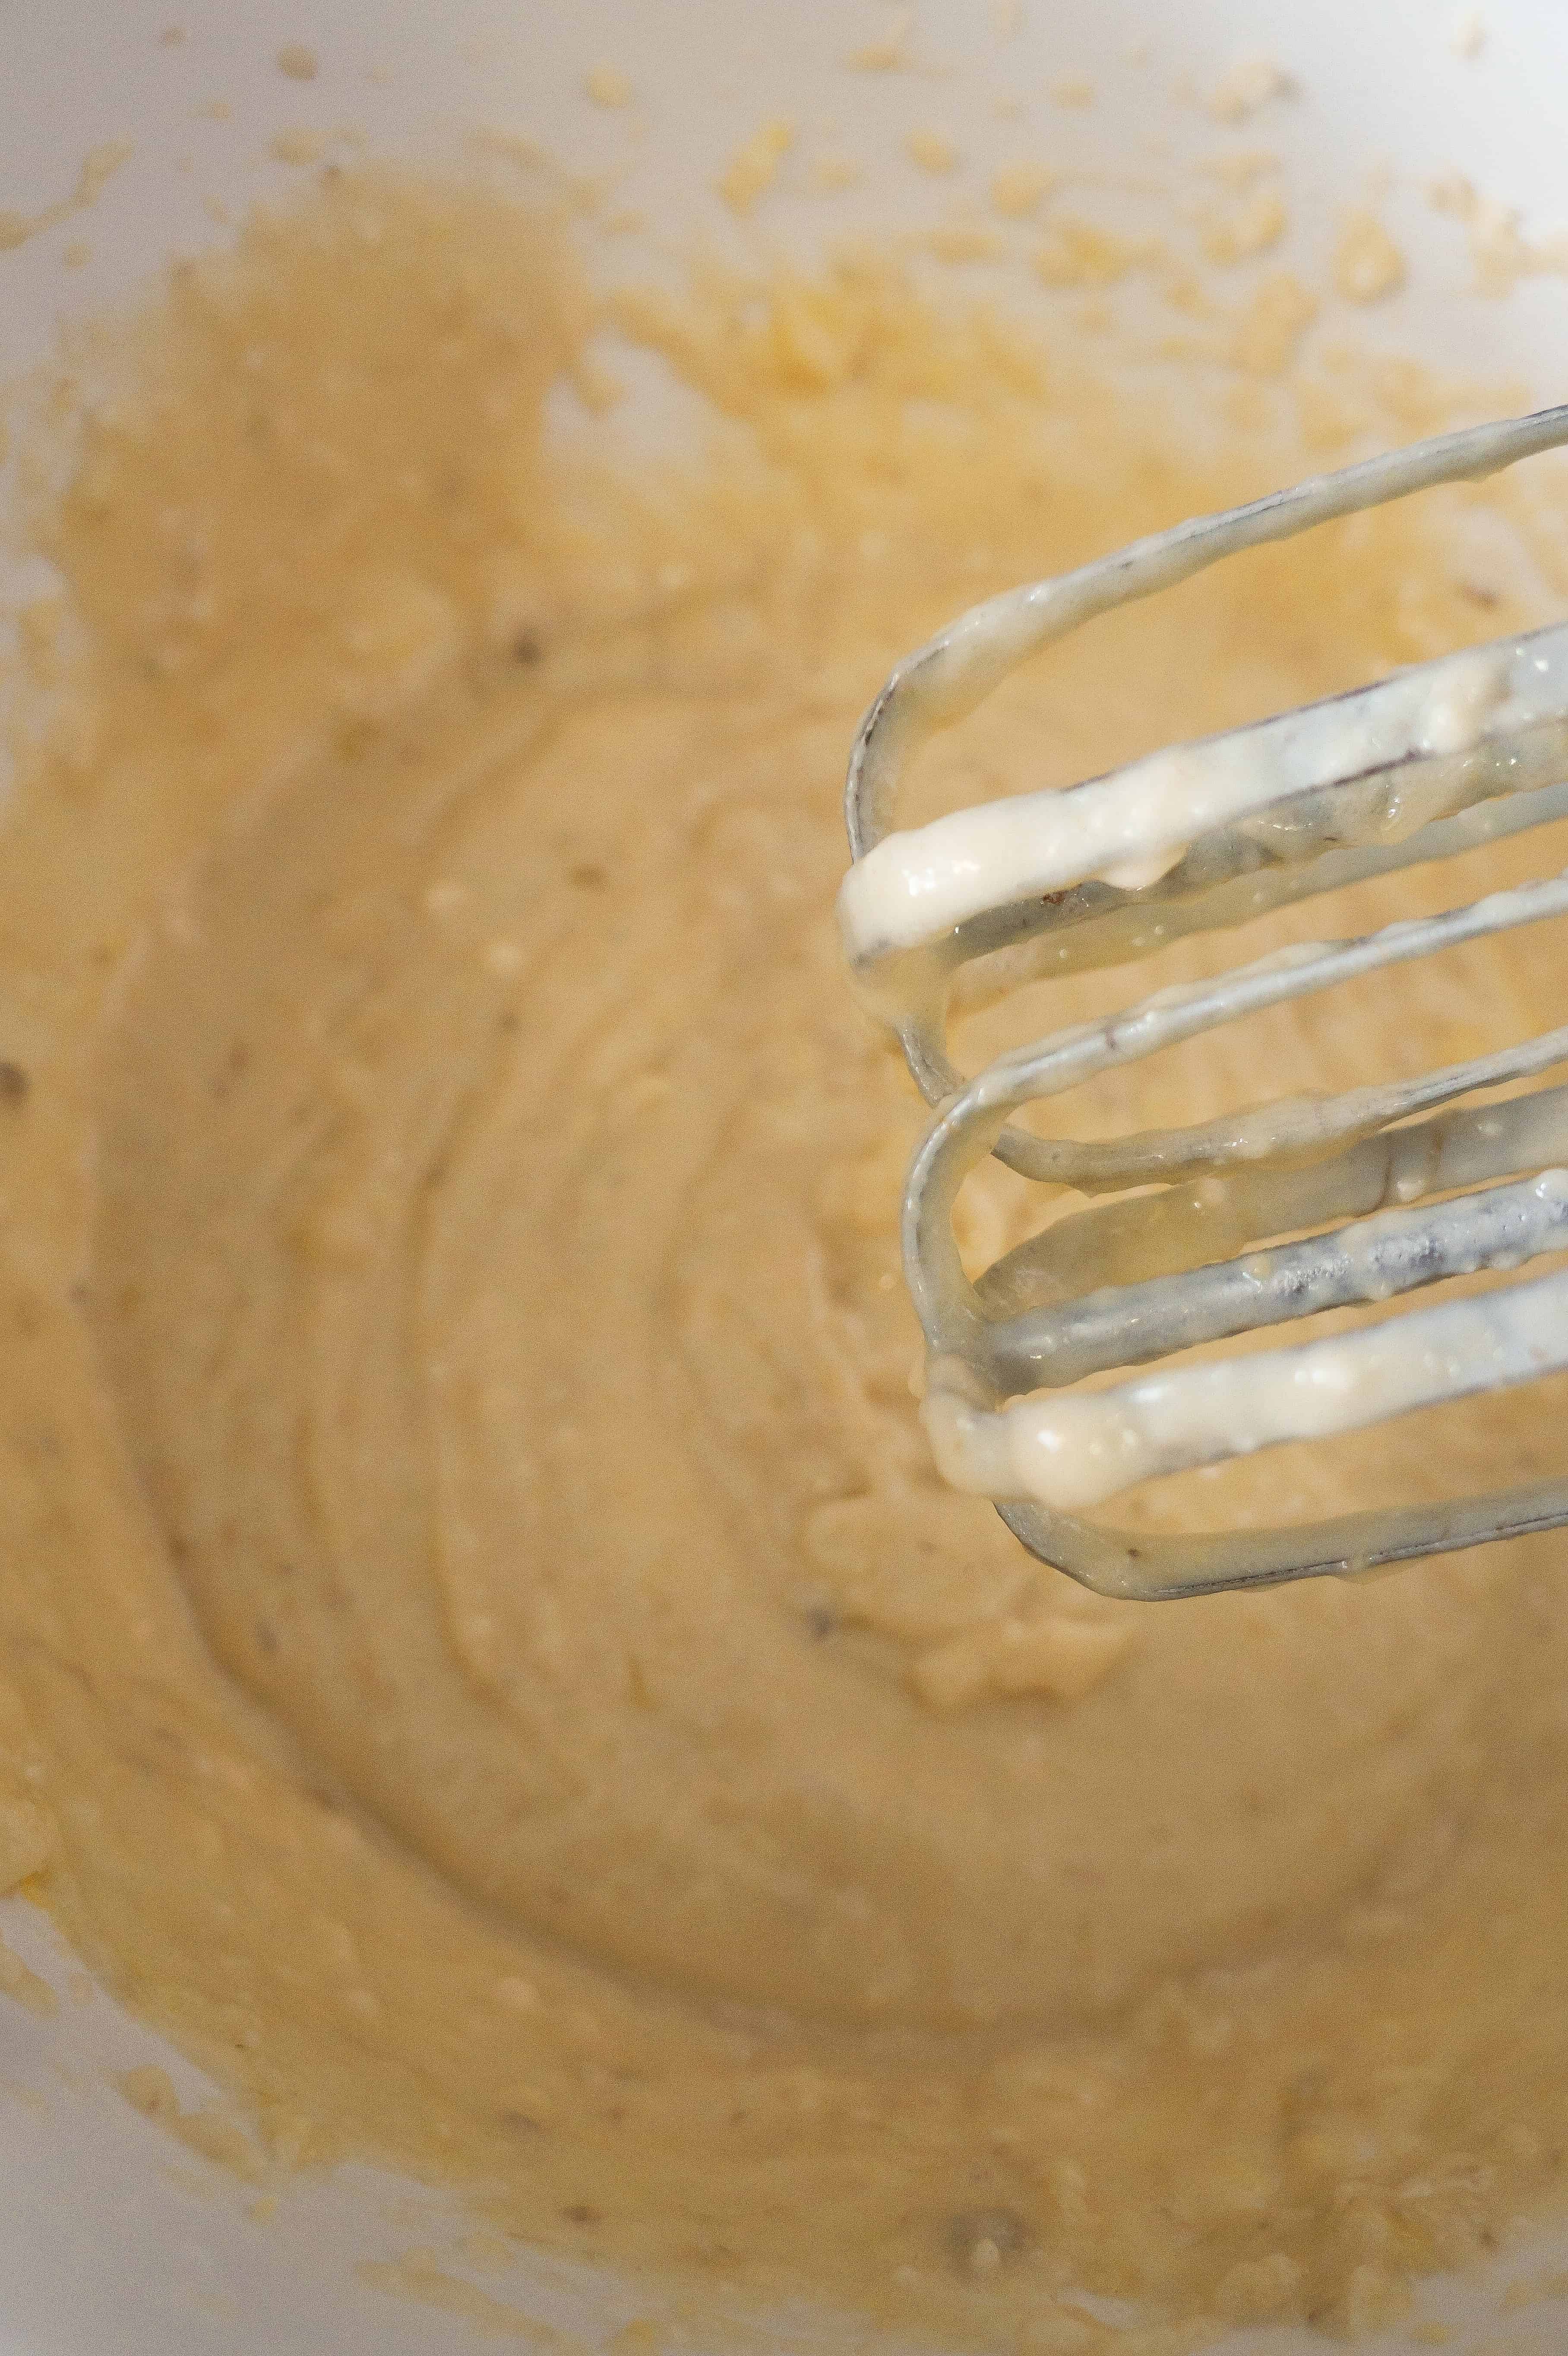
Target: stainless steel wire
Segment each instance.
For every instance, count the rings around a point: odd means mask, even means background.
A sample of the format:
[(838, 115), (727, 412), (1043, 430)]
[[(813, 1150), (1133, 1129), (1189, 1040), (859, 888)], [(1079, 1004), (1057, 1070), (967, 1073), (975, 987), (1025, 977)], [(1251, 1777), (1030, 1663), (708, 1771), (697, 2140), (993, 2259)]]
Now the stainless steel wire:
[[(1189, 1348), (1481, 1271), (1505, 1272), (1568, 1245), (1568, 1086), (1543, 1083), (1568, 1057), (1568, 1027), (1407, 1080), (1252, 1108), (1232, 1118), (1099, 1142), (1039, 1137), (1016, 1123), (1022, 1108), (1255, 1012), (1568, 911), (1568, 873), (1352, 939), (1301, 946), (1030, 1043), (967, 1077), (952, 1062), (946, 1033), (956, 993), (969, 1006), (1041, 976), (1133, 962), (1152, 949), (1410, 865), (1440, 861), (1568, 816), (1568, 624), (1414, 667), (1368, 688), (1061, 789), (1020, 795), (901, 830), (894, 826), (900, 784), (928, 737), (961, 720), (1027, 657), (1098, 613), (1175, 583), (1227, 554), (1446, 480), (1477, 477), (1568, 441), (1568, 406), (1445, 435), (1154, 536), (1072, 573), (987, 600), (899, 665), (861, 723), (845, 805), (853, 862), (839, 898), (844, 945), (867, 1001), (893, 1031), (934, 1117), (910, 1171), (903, 1204), (904, 1269), (926, 1337), (928, 1427), (948, 1477), (988, 1495), (1029, 1550), (1103, 1593), (1155, 1600), (1372, 1568), (1568, 1522), (1568, 1474), (1434, 1506), (1398, 1506), (1275, 1530), (1135, 1538), (1081, 1512), (1140, 1480), (1289, 1440), (1316, 1437), (1568, 1366), (1568, 1269), (1234, 1361), (1165, 1365)], [(972, 1281), (962, 1268), (952, 1214), (963, 1179), (989, 1153), (1045, 1188), (1111, 1198), (1054, 1221)], [(1153, 1367), (1109, 1388), (1078, 1389), (1089, 1378)]]

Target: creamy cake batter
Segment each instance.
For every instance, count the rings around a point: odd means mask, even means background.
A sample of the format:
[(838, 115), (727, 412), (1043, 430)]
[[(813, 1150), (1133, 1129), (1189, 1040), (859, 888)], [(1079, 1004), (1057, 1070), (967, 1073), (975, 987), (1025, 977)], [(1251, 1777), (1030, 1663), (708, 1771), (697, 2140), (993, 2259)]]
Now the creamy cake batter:
[[(1556, 2183), (1568, 2121), (1568, 1954), (1563, 1948), (1568, 1601), (1556, 1539), (1341, 1584), (1161, 1608), (1104, 1604), (1029, 1560), (984, 1505), (940, 1486), (910, 1387), (919, 1335), (897, 1273), (898, 1186), (919, 1118), (902, 1067), (853, 1005), (834, 931), (842, 764), (858, 714), (895, 654), (972, 597), (1300, 469), (1286, 435), (1207, 470), (1166, 448), (1066, 351), (914, 294), (890, 263), (621, 303), (614, 316), (711, 409), (701, 457), (632, 467), (594, 454), (602, 377), (562, 232), (501, 199), (339, 177), (78, 359), (86, 416), (64, 494), (40, 488), (32, 527), (66, 584), (29, 635), (56, 718), (25, 759), (0, 875), (0, 1156), (7, 1340), (0, 1376), (0, 1855), (109, 1982), (232, 2086), (256, 2174), (368, 2151), (466, 2189), (507, 2233), (731, 2286), (814, 2290), (980, 2345), (1078, 2351), (1106, 2338), (1072, 2290), (1140, 2297), (1184, 2345), (1217, 2319), (1394, 2313), (1407, 2275), (1473, 2254)], [(1474, 597), (1444, 535), (1499, 494), (1467, 490), (1244, 562), (1103, 627), (992, 706), (929, 773), (932, 804), (1049, 782), (1541, 618), (1521, 526), (1494, 526), (1519, 558)], [(1447, 1060), (1552, 1019), (1556, 969), (1539, 936), (1475, 946), (1372, 998), (1288, 1008), (1100, 1091), (1106, 1129), (1197, 1117), (1268, 1094)], [(1541, 1393), (1156, 1487), (1136, 1512), (1271, 1519), (1549, 1463), (1563, 1399)], [(1019, 1199), (997, 1171), (965, 1209), (989, 1258)], [(1360, 895), (1386, 914), (1434, 887), (1408, 876)]]

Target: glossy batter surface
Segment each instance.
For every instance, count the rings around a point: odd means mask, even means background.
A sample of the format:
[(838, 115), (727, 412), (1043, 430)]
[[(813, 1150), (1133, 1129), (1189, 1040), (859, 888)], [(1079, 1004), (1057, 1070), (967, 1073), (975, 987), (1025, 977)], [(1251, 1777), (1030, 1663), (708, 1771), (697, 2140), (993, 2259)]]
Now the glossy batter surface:
[[(597, 320), (554, 231), (500, 202), (370, 179), (332, 182), (101, 351), (69, 489), (38, 516), (67, 593), (34, 632), (63, 703), (14, 801), (0, 888), (5, 1226), (0, 1771), (16, 1858), (98, 1967), (238, 2087), (264, 2168), (368, 2149), (473, 2188), (508, 2232), (761, 2286), (805, 2286), (997, 2345), (1094, 2345), (1072, 2287), (1147, 2296), (1168, 2319), (1381, 2313), (1406, 2272), (1470, 2253), (1552, 2178), (1567, 2115), (1567, 1600), (1558, 1544), (1170, 1609), (1103, 1604), (1028, 1560), (984, 1505), (939, 1485), (910, 1387), (918, 1334), (897, 1273), (898, 1183), (919, 1119), (903, 1071), (852, 1004), (833, 927), (844, 751), (889, 659), (974, 596), (1294, 470), (1285, 436), (1207, 475), (1165, 450), (1075, 362), (872, 265), (621, 304), (616, 320), (709, 404), (709, 446), (656, 465), (604, 456), (585, 337)], [(1381, 516), (1117, 619), (991, 709), (933, 768), (935, 802), (1073, 776), (1538, 616), (1540, 551), (1498, 509), (1502, 562), (1477, 605), (1435, 520)], [(1103, 1091), (1107, 1129), (1203, 1116), (1231, 1102), (1449, 1059), (1552, 1019), (1554, 972), (1539, 942), (1481, 945), (1380, 1000), (1314, 1001)], [(1369, 1434), (1327, 1463), (1296, 1451), (1154, 1495), (1147, 1513), (1269, 1517), (1545, 1463), (1562, 1408), (1545, 1395), (1456, 1409), (1434, 1443)], [(987, 1258), (1019, 1212), (1002, 1173), (965, 1211)]]

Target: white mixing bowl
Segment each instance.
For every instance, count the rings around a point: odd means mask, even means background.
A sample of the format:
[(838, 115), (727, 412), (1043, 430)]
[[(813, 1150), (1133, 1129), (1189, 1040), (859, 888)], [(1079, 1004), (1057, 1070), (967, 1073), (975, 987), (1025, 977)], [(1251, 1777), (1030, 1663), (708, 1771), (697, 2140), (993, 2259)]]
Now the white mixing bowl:
[[(747, 239), (712, 191), (728, 156), (767, 117), (795, 120), (806, 145), (854, 157), (864, 176), (828, 207), (800, 182), (769, 198), (766, 240), (806, 251), (846, 228), (935, 222), (982, 184), (1010, 101), (1009, 153), (1039, 125), (1056, 163), (1183, 161), (1221, 135), (1205, 103), (1242, 59), (1271, 59), (1294, 86), (1252, 130), (1286, 159), (1302, 266), (1319, 274), (1336, 213), (1370, 187), (1414, 264), (1409, 291), (1356, 319), (1357, 334), (1494, 383), (1515, 378), (1540, 398), (1561, 398), (1568, 380), (1568, 305), (1560, 276), (1527, 272), (1506, 301), (1475, 297), (1462, 231), (1431, 208), (1429, 184), (1456, 168), (1539, 238), (1568, 221), (1563, 98), (1568, 91), (1568, 6), (1561, 0), (927, 0), (915, 11), (868, 0), (52, 0), (7, 11), (0, 209), (34, 214), (69, 193), (84, 155), (108, 142), (133, 147), (90, 210), (0, 255), (0, 374), (48, 350), (61, 321), (120, 299), (176, 256), (223, 241), (225, 222), (299, 172), (270, 152), (281, 133), (328, 133), (336, 151), (453, 157), (476, 125), (525, 135), (576, 167), (627, 167), (620, 196), (657, 230)], [(108, 2072), (156, 2059), (194, 2095), (197, 2073), (101, 1997), (93, 1997), (37, 1911), (16, 1900), (0, 1906), (3, 1933), (64, 1996), (53, 2019), (0, 2001), (0, 2356), (261, 2356), (274, 2350), (452, 2356), (495, 2334), (499, 2305), (601, 2346), (641, 2309), (625, 2287), (552, 2258), (484, 2275), (441, 2305), (399, 2297), (377, 2270), (461, 2230), (448, 2203), (361, 2168), (311, 2184), (261, 2222), (241, 2189), (187, 2157), (110, 2089)], [(1429, 2286), (1418, 2314), (1452, 2325), (1456, 2347), (1547, 2351), (1568, 2346), (1568, 2303), (1506, 2289), (1540, 2279), (1553, 2254), (1539, 2234), (1500, 2259), (1490, 2282)], [(969, 162), (952, 178), (919, 175), (903, 150), (910, 132), (937, 123)], [(851, 2345), (828, 2318), (794, 2315), (769, 2325), (763, 2345)], [(902, 37), (912, 70), (849, 74), (847, 51)], [(1229, 2340), (1230, 2356), (1322, 2346), (1296, 2333), (1250, 2330)], [(606, 66), (627, 78), (634, 109), (592, 103), (584, 76)], [(1390, 2352), (1435, 2344), (1413, 2325), (1372, 2345)], [(279, 69), (291, 48), (314, 53), (314, 77)]]

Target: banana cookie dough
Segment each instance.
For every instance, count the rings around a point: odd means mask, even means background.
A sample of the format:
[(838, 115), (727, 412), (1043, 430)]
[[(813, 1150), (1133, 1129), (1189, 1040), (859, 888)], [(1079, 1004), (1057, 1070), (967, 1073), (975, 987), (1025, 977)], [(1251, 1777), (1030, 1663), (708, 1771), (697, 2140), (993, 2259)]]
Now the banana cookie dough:
[[(1568, 1588), (1554, 1537), (1399, 1573), (1171, 1607), (1111, 1606), (1030, 1561), (984, 1505), (939, 1485), (910, 1387), (919, 1337), (898, 1269), (898, 1187), (920, 1119), (903, 1068), (852, 1002), (834, 930), (842, 767), (858, 714), (895, 657), (962, 604), (1310, 464), (1283, 425), (1207, 464), (1182, 457), (1072, 353), (858, 256), (810, 278), (699, 279), (681, 299), (586, 294), (563, 226), (485, 190), (337, 176), (71, 359), (77, 433), (63, 488), (35, 485), (31, 528), (62, 587), (27, 618), (36, 693), (0, 872), (0, 1878), (43, 1899), (98, 1974), (215, 2072), (260, 2174), (368, 2154), (465, 2189), (505, 2232), (666, 2275), (813, 2292), (983, 2346), (1077, 2351), (1109, 2336), (1077, 2293), (1139, 2299), (1156, 2326), (1394, 2314), (1408, 2276), (1467, 2258), (1552, 2189), (1568, 2126)], [(1093, 631), (996, 701), (929, 764), (931, 805), (1061, 779), (1540, 617), (1525, 533), (1500, 492), (1467, 490), (1247, 560)], [(1124, 1130), (1466, 1055), (1553, 1020), (1562, 991), (1535, 934), (1474, 945), (1381, 993), (1286, 1009), (1117, 1080), (1062, 1118)], [(1275, 1520), (1543, 1468), (1563, 1425), (1561, 1386), (1151, 1490), (1150, 1516)], [(684, 387), (692, 447), (643, 457), (612, 399), (617, 340)], [(1418, 874), (1300, 918), (1328, 936), (1453, 892)], [(1474, 599), (1444, 537), (1477, 519), (1518, 556)], [(963, 1206), (980, 1258), (1021, 1214), (999, 1170)], [(1061, 987), (1052, 1021), (1108, 1002), (1095, 976)]]

